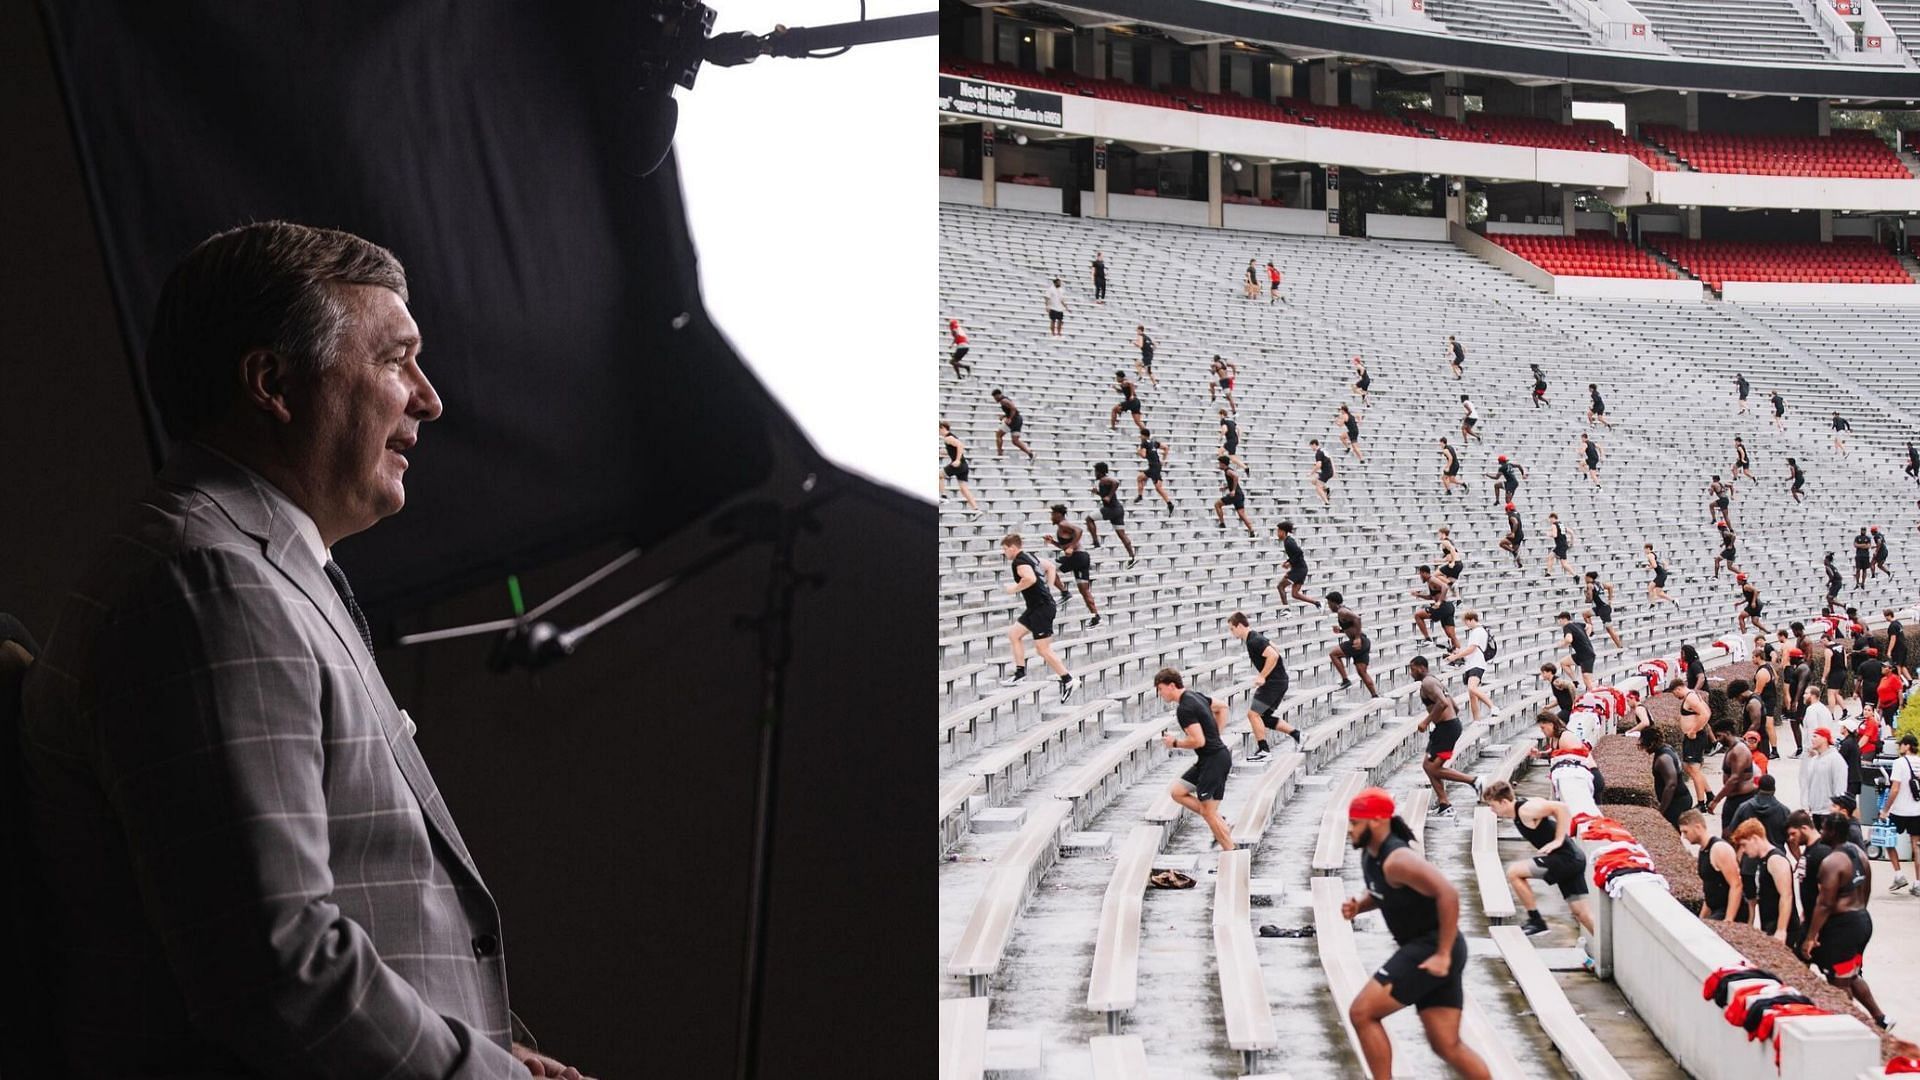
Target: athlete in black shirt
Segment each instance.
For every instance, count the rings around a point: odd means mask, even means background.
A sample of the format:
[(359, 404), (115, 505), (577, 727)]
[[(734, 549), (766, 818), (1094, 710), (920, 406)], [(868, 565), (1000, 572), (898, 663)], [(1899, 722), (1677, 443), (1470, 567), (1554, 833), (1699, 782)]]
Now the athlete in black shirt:
[(1370, 406), (1370, 376), (1362, 356), (1357, 355), (1351, 358), (1356, 377), (1352, 387), (1354, 393), (1361, 397), (1363, 406)]
[(1141, 502), (1149, 480), (1169, 510), (1175, 505), (1163, 481), (1163, 459), (1171, 457), (1167, 445), (1153, 438), (1151, 431), (1143, 428), (1137, 455), (1146, 462), (1137, 476), (1135, 503)]
[(1589, 935), (1595, 933), (1585, 877), (1586, 859), (1579, 846), (1570, 843), (1572, 812), (1565, 803), (1517, 796), (1508, 781), (1496, 781), (1487, 785), (1480, 798), (1496, 817), (1514, 821), (1517, 830), (1538, 852), (1532, 857), (1514, 861), (1506, 866), (1506, 877), (1527, 916), (1521, 929), (1530, 936), (1550, 929), (1536, 908), (1530, 879), (1538, 878), (1559, 888), (1576, 919)]
[(1873, 543), (1869, 536), (1867, 529), (1863, 527), (1856, 536), (1853, 542), (1855, 561), (1855, 588), (1865, 588), (1871, 559)]
[(1321, 450), (1319, 440), (1313, 439), (1309, 444), (1314, 453), (1314, 464), (1308, 473), (1314, 488), (1325, 505), (1330, 505), (1329, 485), (1334, 475), (1334, 468), (1330, 458)]
[(1736, 537), (1728, 522), (1723, 519), (1715, 523), (1720, 536), (1721, 546), (1719, 553), (1714, 560), (1714, 576), (1718, 578), (1723, 564), (1737, 575), (1741, 573), (1736, 562)]
[(1740, 589), (1740, 599), (1737, 603), (1737, 624), (1739, 631), (1743, 634), (1747, 632), (1747, 625), (1749, 621), (1763, 633), (1770, 632), (1760, 619), (1764, 606), (1756, 586), (1748, 581), (1744, 574), (1737, 574), (1735, 580)]
[(1496, 493), (1496, 505), (1512, 502), (1521, 480), (1527, 476), (1527, 471), (1516, 463), (1510, 462), (1506, 455), (1498, 455), (1496, 471), (1483, 474), (1488, 478), (1498, 478), (1499, 483), (1495, 487), (1504, 489), (1504, 499)]
[(1735, 453), (1735, 459), (1730, 478), (1737, 480), (1744, 474), (1745, 478), (1749, 480), (1755, 479), (1750, 469), (1750, 458), (1746, 447), (1741, 436), (1736, 435), (1734, 439)]
[(1118, 417), (1123, 411), (1129, 413), (1137, 429), (1145, 433), (1144, 423), (1141, 414), (1141, 403), (1137, 395), (1137, 388), (1134, 382), (1125, 376), (1124, 371), (1115, 371), (1114, 376), (1114, 389), (1120, 394), (1121, 400), (1110, 412), (1110, 430), (1116, 429)]
[(1580, 446), (1582, 458), (1582, 468), (1588, 479), (1598, 487), (1600, 481), (1599, 468), (1603, 455), (1601, 447), (1584, 432), (1580, 434)]
[(1255, 536), (1255, 532), (1245, 509), (1246, 502), (1244, 489), (1238, 476), (1232, 469), (1230, 456), (1222, 452), (1217, 459), (1222, 476), (1222, 494), (1215, 504), (1218, 527), (1224, 531), (1224, 509), (1231, 506), (1245, 527), (1249, 537)]
[(1571, 674), (1576, 669), (1580, 672), (1584, 690), (1593, 690), (1596, 684), (1593, 672), (1597, 655), (1582, 625), (1573, 621), (1570, 612), (1562, 611), (1555, 616), (1563, 635), (1561, 645), (1569, 650), (1569, 655), (1562, 659), (1560, 666)]
[[(1082, 530), (1067, 521), (1068, 509), (1065, 504), (1055, 504), (1051, 509), (1052, 520), (1057, 533), (1043, 537), (1044, 542), (1060, 551), (1057, 567), (1059, 575), (1071, 574), (1090, 615), (1087, 625), (1096, 628), (1102, 621), (1091, 587), (1091, 558), (1089, 553), (1081, 547)], [(1072, 595), (1063, 587), (1060, 593), (1060, 604), (1065, 605)]]
[(1869, 570), (1888, 576), (1892, 576), (1887, 567), (1887, 550), (1885, 537), (1876, 525), (1870, 529), (1873, 547)]
[(1218, 453), (1226, 456), (1240, 471), (1241, 475), (1251, 478), (1251, 471), (1244, 460), (1237, 455), (1237, 451), (1240, 437), (1236, 421), (1229, 416), (1227, 410), (1219, 409), (1218, 415), (1221, 443)]
[[(1108, 465), (1103, 461), (1094, 465), (1096, 482), (1092, 490), (1100, 502), (1099, 516), (1110, 524), (1129, 556), (1125, 568), (1132, 569), (1137, 561), (1137, 556), (1124, 527), (1125, 520), (1123, 503), (1119, 495), (1121, 483), (1111, 476)], [(1090, 541), (1094, 547), (1101, 546), (1094, 517), (1090, 516), (1085, 519)]]
[(1463, 495), (1466, 491), (1466, 484), (1459, 479), (1460, 464), (1458, 455), (1446, 437), (1440, 437), (1439, 442), (1443, 468), (1442, 481), (1443, 495), (1455, 487), (1459, 488)]
[(1757, 818), (1749, 817), (1735, 825), (1728, 839), (1740, 853), (1744, 892), (1753, 898), (1753, 910), (1758, 917), (1761, 931), (1785, 946), (1791, 938), (1800, 938), (1799, 920), (1794, 910), (1791, 858), (1769, 839), (1765, 825)]
[(1907, 464), (1903, 471), (1910, 477), (1920, 480), (1920, 449), (1917, 449), (1910, 439), (1906, 444), (1907, 458)]
[(1007, 593), (1024, 596), (1026, 608), (1009, 629), (1008, 636), (1011, 648), (1012, 672), (1001, 681), (1003, 685), (1017, 685), (1026, 677), (1024, 639), (1031, 634), (1036, 652), (1060, 680), (1060, 702), (1067, 703), (1081, 683), (1054, 654), (1050, 639), (1053, 635), (1056, 608), (1052, 594), (1047, 589), (1038, 559), (1023, 550), (1023, 539), (1018, 533), (1011, 533), (1002, 540), (1001, 547), (1014, 575), (1014, 582), (1006, 588)]
[(1170, 795), (1185, 808), (1202, 817), (1222, 851), (1235, 849), (1228, 826), (1218, 813), (1231, 769), (1231, 753), (1218, 734), (1227, 717), (1227, 706), (1195, 691), (1185, 689), (1182, 674), (1174, 668), (1164, 668), (1155, 675), (1155, 691), (1163, 702), (1177, 703), (1175, 719), (1183, 734), (1161, 736), (1168, 749), (1190, 749), (1196, 753), (1196, 762), (1170, 787)]
[(960, 493), (968, 508), (969, 512), (976, 515), (982, 512), (967, 482), (969, 477), (969, 466), (966, 459), (964, 443), (954, 435), (948, 422), (940, 421), (938, 426), (941, 443), (947, 459), (942, 468), (941, 481), (941, 496), (944, 501), (947, 488), (947, 479), (954, 479), (958, 484)]
[(1514, 504), (1510, 502), (1505, 504), (1508, 532), (1498, 543), (1498, 547), (1513, 554), (1516, 567), (1523, 567), (1521, 548), (1524, 541), (1524, 526)]
[(1149, 379), (1154, 388), (1158, 388), (1157, 377), (1153, 370), (1155, 343), (1147, 333), (1143, 325), (1137, 325), (1133, 343), (1140, 351), (1140, 358), (1136, 364), (1137, 371)]
[(1770, 400), (1772, 405), (1774, 426), (1780, 430), (1784, 430), (1784, 418), (1785, 412), (1784, 401), (1778, 390), (1770, 391)]
[(1678, 828), (1681, 814), (1694, 808), (1696, 800), (1685, 779), (1683, 764), (1679, 753), (1666, 743), (1665, 738), (1658, 724), (1650, 724), (1637, 731), (1640, 748), (1653, 756), (1652, 777), (1656, 807), (1669, 823)]
[(991, 392), (992, 399), (999, 405), (1003, 412), (1003, 419), (995, 432), (996, 456), (1002, 456), (1004, 449), (1004, 439), (1009, 436), (1016, 448), (1027, 454), (1030, 461), (1034, 460), (1033, 450), (1023, 441), (1020, 434), (1024, 425), (1024, 419), (1016, 403), (1000, 389), (996, 389)]
[(1539, 364), (1535, 363), (1530, 365), (1534, 381), (1531, 398), (1534, 408), (1549, 407), (1550, 403), (1545, 396), (1548, 386), (1546, 378), (1542, 369)]
[(1735, 377), (1738, 402), (1738, 412), (1742, 414), (1746, 413), (1750, 384), (1743, 374), (1737, 372)]
[(1644, 544), (1643, 549), (1649, 569), (1653, 571), (1653, 579), (1649, 586), (1648, 594), (1650, 603), (1656, 603), (1663, 600), (1677, 605), (1677, 601), (1665, 592), (1664, 587), (1668, 577), (1668, 571), (1655, 552), (1651, 544)]
[(1267, 730), (1270, 726), (1292, 737), (1298, 745), (1302, 737), (1295, 726), (1274, 716), (1288, 689), (1288, 676), (1279, 649), (1260, 633), (1252, 630), (1246, 614), (1236, 611), (1228, 617), (1229, 631), (1245, 645), (1255, 673), (1253, 681), (1254, 692), (1248, 708), (1249, 723), (1256, 739), (1256, 749), (1248, 759), (1256, 761), (1265, 759), (1270, 751)]
[(1395, 813), (1391, 796), (1381, 788), (1367, 788), (1350, 802), (1348, 837), (1353, 847), (1360, 851), (1366, 893), (1343, 901), (1342, 916), (1350, 921), (1363, 912), (1378, 909), (1382, 914), (1398, 948), (1349, 1003), (1349, 1018), (1374, 1080), (1392, 1077), (1392, 1043), (1381, 1021), (1408, 1005), (1417, 1007), (1432, 1050), (1468, 1080), (1487, 1080), (1491, 1075), (1482, 1058), (1459, 1038), (1467, 948), (1459, 932), (1459, 894), (1452, 884), (1410, 844), (1411, 830)]
[(1786, 460), (1787, 470), (1787, 475), (1790, 480), (1790, 493), (1796, 504), (1803, 501), (1802, 491), (1805, 483), (1805, 476), (1794, 457), (1789, 456)]
[(1568, 560), (1570, 545), (1574, 538), (1569, 530), (1562, 526), (1556, 512), (1548, 515), (1549, 532), (1552, 548), (1546, 562), (1545, 569), (1547, 578), (1551, 579), (1557, 567), (1566, 571), (1569, 576), (1578, 581), (1580, 576), (1578, 569)]
[(1097, 251), (1095, 256), (1091, 263), (1091, 267), (1095, 301), (1098, 304), (1104, 304), (1107, 284), (1106, 265), (1102, 253)]
[(1457, 379), (1461, 379), (1464, 362), (1464, 349), (1456, 339), (1454, 335), (1448, 335), (1448, 343), (1451, 354), (1450, 363), (1453, 375)]
[(1834, 434), (1833, 439), (1833, 447), (1843, 456), (1847, 456), (1847, 447), (1844, 434), (1851, 431), (1851, 424), (1836, 411), (1833, 415), (1831, 423)]
[(1343, 428), (1341, 440), (1345, 449), (1363, 463), (1365, 459), (1360, 447), (1360, 433), (1357, 419), (1348, 406), (1342, 404), (1338, 410), (1338, 416)]
[(1296, 599), (1310, 606), (1317, 607), (1321, 601), (1304, 593), (1302, 588), (1308, 576), (1308, 566), (1303, 547), (1293, 535), (1294, 527), (1290, 520), (1284, 520), (1276, 526), (1276, 536), (1282, 543), (1288, 570), (1278, 585), (1283, 609), (1290, 609), (1292, 600)]
[(1621, 637), (1611, 625), (1615, 589), (1611, 583), (1599, 581), (1598, 571), (1587, 571), (1583, 587), (1583, 598), (1589, 607), (1583, 614), (1583, 622), (1590, 633), (1593, 620), (1597, 618), (1617, 649), (1624, 647)]
[(1589, 384), (1590, 398), (1590, 407), (1588, 411), (1587, 420), (1590, 425), (1597, 422), (1611, 431), (1611, 425), (1605, 415), (1605, 405), (1596, 384)]

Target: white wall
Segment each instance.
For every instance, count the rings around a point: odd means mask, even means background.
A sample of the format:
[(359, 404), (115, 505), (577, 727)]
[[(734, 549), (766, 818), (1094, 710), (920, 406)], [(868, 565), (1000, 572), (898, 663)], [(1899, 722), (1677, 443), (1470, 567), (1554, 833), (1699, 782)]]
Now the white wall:
[(1498, 221), (1490, 219), (1485, 222), (1485, 232), (1490, 233), (1540, 235), (1563, 235), (1564, 231), (1562, 225), (1506, 221)]
[(1785, 1080), (1821, 1080), (1879, 1069), (1879, 1040), (1863, 1023), (1847, 1016), (1796, 1017), (1782, 1022), (1781, 1068), (1775, 1074), (1771, 1041), (1749, 1041), (1743, 1028), (1726, 1023), (1722, 1010), (1700, 994), (1705, 979), (1715, 968), (1742, 963), (1739, 953), (1653, 881), (1628, 885), (1617, 902), (1598, 889), (1599, 920), (1613, 959), (1613, 980), (1675, 1061), (1700, 1080), (1746, 1080), (1758, 1076), (1778, 1076)]
[(1449, 223), (1449, 238), (1464, 249), (1479, 256), (1537, 288), (1548, 292), (1552, 290), (1553, 276), (1543, 269), (1457, 223)]
[[(1064, 213), (1063, 193), (1061, 189), (1000, 182), (995, 185), (996, 204), (1000, 208), (1055, 213)], [(983, 206), (983, 184), (979, 180), (941, 176), (939, 180), (939, 201), (962, 203), (973, 206)], [(1089, 192), (1085, 205), (1091, 207), (1091, 196)]]
[(1848, 236), (1860, 236), (1871, 237), (1876, 233), (1873, 219), (1865, 217), (1835, 216), (1832, 219), (1832, 232), (1835, 237)]
[(1229, 203), (1223, 205), (1223, 224), (1226, 228), (1299, 235), (1328, 236), (1329, 225), (1325, 210), (1271, 207)]
[(1665, 299), (1700, 302), (1705, 298), (1705, 288), (1700, 282), (1692, 280), (1596, 277), (1560, 275), (1553, 278), (1552, 291), (1555, 295), (1635, 299)]
[(1726, 282), (1722, 289), (1722, 297), (1728, 301), (1757, 303), (1862, 304), (1905, 306), (1920, 306), (1920, 284), (1905, 285), (1857, 284), (1852, 285), (1761, 282)]
[[(1109, 193), (1109, 218), (1124, 220), (1131, 220), (1204, 226), (1208, 225), (1208, 204), (1202, 201)], [(1093, 206), (1092, 193), (1082, 191), (1083, 214)], [(999, 191), (1004, 192), (1009, 185), (999, 185)]]
[(1894, 180), (1836, 179), (1671, 172), (1651, 174), (1653, 202), (1671, 205), (1734, 206), (1740, 207), (1920, 211), (1920, 179)]
[(1439, 217), (1420, 217), (1374, 214), (1366, 214), (1364, 224), (1364, 231), (1367, 236), (1376, 238), (1433, 241), (1448, 241), (1448, 221)]
[(939, 176), (938, 201), (977, 206), (982, 205), (982, 181), (958, 177)]

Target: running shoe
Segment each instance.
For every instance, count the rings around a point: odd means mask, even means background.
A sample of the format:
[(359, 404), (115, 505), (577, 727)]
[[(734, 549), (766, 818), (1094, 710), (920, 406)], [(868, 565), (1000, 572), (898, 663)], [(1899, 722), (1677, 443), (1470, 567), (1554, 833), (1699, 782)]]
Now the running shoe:
[(1138, 560), (1137, 557), (1129, 557), (1125, 565), (1125, 568), (1130, 570), (1135, 568)]
[(1014, 670), (1011, 674), (1004, 676), (1000, 679), (1000, 685), (1007, 687), (1018, 685), (1024, 680), (1025, 672), (1025, 668), (1019, 668)]
[(1440, 803), (1430, 807), (1430, 816), (1435, 817), (1444, 817), (1449, 818), (1453, 817), (1454, 807), (1449, 803)]
[(1477, 797), (1483, 797), (1483, 794), (1486, 782), (1484, 777), (1476, 774), (1473, 778), (1471, 785)]
[(1082, 681), (1077, 675), (1067, 677), (1061, 680), (1061, 687), (1060, 700), (1062, 704), (1068, 703), (1081, 685)]
[(1550, 928), (1543, 918), (1534, 918), (1524, 921), (1521, 928), (1526, 936), (1533, 936), (1542, 933), (1547, 932)]
[(1086, 623), (1089, 628), (1098, 627), (1103, 622), (1103, 616), (1096, 614)]
[(1247, 760), (1251, 762), (1266, 761), (1270, 756), (1270, 749), (1256, 746), (1254, 750), (1247, 755)]
[(1895, 875), (1889, 887), (1889, 891), (1897, 891), (1905, 889), (1911, 885), (1911, 881), (1907, 875), (1903, 873)]

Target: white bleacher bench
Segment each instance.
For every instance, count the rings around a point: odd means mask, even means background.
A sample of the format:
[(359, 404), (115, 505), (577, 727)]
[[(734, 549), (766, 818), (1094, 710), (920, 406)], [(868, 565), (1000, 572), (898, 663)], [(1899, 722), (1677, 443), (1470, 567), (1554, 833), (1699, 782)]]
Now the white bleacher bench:
[(1491, 923), (1507, 923), (1515, 917), (1516, 909), (1512, 894), (1498, 850), (1497, 818), (1489, 807), (1482, 805), (1475, 808), (1471, 846), (1473, 867), (1485, 917)]
[(1111, 709), (1117, 713), (1117, 703), (1109, 699), (1097, 699), (1076, 705), (1056, 706), (1042, 711), (1042, 722), (1010, 744), (993, 750), (968, 770), (982, 779), (991, 805), (1003, 805), (1008, 799), (1063, 762), (1073, 749), (1101, 731), (1103, 716)]
[(1424, 851), (1424, 828), (1433, 793), (1423, 776), (1406, 796), (1395, 805), (1399, 815), (1405, 821), (1412, 833), (1411, 843)]
[(987, 978), (997, 971), (1017, 917), (1037, 883), (1058, 856), (1058, 834), (1071, 806), (1060, 800), (1043, 800), (1029, 811), (1027, 821), (993, 871), (948, 964), (948, 974), (967, 976), (973, 996), (984, 997)]
[(1250, 849), (1239, 848), (1220, 853), (1213, 903), (1213, 935), (1225, 1025), (1229, 1045), (1242, 1056), (1247, 1071), (1252, 1073), (1260, 1051), (1275, 1049), (1280, 1043), (1255, 945), (1255, 936), (1250, 922), (1249, 891)]
[(1312, 872), (1316, 875), (1339, 874), (1344, 864), (1349, 844), (1347, 837), (1349, 819), (1347, 809), (1352, 799), (1366, 784), (1365, 774), (1356, 770), (1342, 773), (1332, 786), (1318, 837), (1312, 862)]
[(980, 1080), (985, 1072), (986, 1040), (988, 1013), (988, 999), (981, 997), (942, 999), (939, 1006), (939, 1062), (938, 1073), (940, 1080)]
[(1491, 926), (1489, 933), (1501, 953), (1535, 1016), (1560, 1053), (1570, 1072), (1582, 1080), (1629, 1080), (1630, 1075), (1578, 1015), (1555, 977), (1522, 929), (1512, 925)]
[(1120, 1013), (1133, 1007), (1137, 999), (1137, 980), (1143, 894), (1162, 840), (1161, 830), (1152, 824), (1135, 826), (1120, 850), (1102, 905), (1087, 998), (1087, 1008), (1105, 1015), (1109, 1033), (1118, 1033)]
[(1090, 1041), (1094, 1080), (1148, 1080), (1147, 1062), (1143, 1041), (1137, 1036), (1108, 1035), (1093, 1037)]
[(1173, 798), (1169, 790), (1157, 796), (1143, 816), (1143, 820), (1161, 831), (1163, 836), (1163, 844), (1168, 843), (1177, 835), (1187, 816), (1183, 807)]
[(1337, 875), (1314, 877), (1311, 883), (1315, 926), (1315, 940), (1331, 998), (1356, 1061), (1364, 1063), (1365, 1058), (1349, 1016), (1350, 1006), (1370, 975), (1360, 959), (1351, 923), (1340, 912), (1346, 896), (1346, 888), (1341, 878)]
[(1256, 844), (1271, 820), (1275, 808), (1289, 799), (1305, 757), (1297, 752), (1274, 752), (1267, 761), (1265, 769), (1256, 782), (1252, 796), (1241, 812), (1241, 820), (1232, 828), (1232, 839), (1236, 846)]
[(1054, 787), (1053, 793), (1068, 806), (1074, 829), (1084, 829), (1112, 799), (1170, 753), (1159, 740), (1165, 732), (1164, 724), (1145, 723), (1131, 727), (1121, 727), (1092, 758), (1071, 772)]
[(969, 799), (981, 788), (981, 777), (968, 775), (958, 777), (942, 786), (938, 803), (940, 856), (944, 857), (959, 841), (961, 835), (965, 830), (966, 819), (965, 812)]
[(1480, 1055), (1486, 1065), (1493, 1080), (1536, 1080), (1536, 1075), (1523, 1068), (1514, 1055), (1509, 1043), (1499, 1036), (1473, 993), (1467, 990), (1464, 996), (1460, 1034), (1463, 1041)]

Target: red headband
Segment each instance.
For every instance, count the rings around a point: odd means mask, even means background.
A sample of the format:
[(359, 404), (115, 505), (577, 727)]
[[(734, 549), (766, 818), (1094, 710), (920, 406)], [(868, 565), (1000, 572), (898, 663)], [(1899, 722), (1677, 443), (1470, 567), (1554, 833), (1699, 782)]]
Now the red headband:
[(1349, 807), (1349, 818), (1354, 820), (1381, 819), (1391, 818), (1396, 810), (1391, 796), (1385, 789), (1378, 787), (1369, 787), (1358, 793), (1351, 801)]

